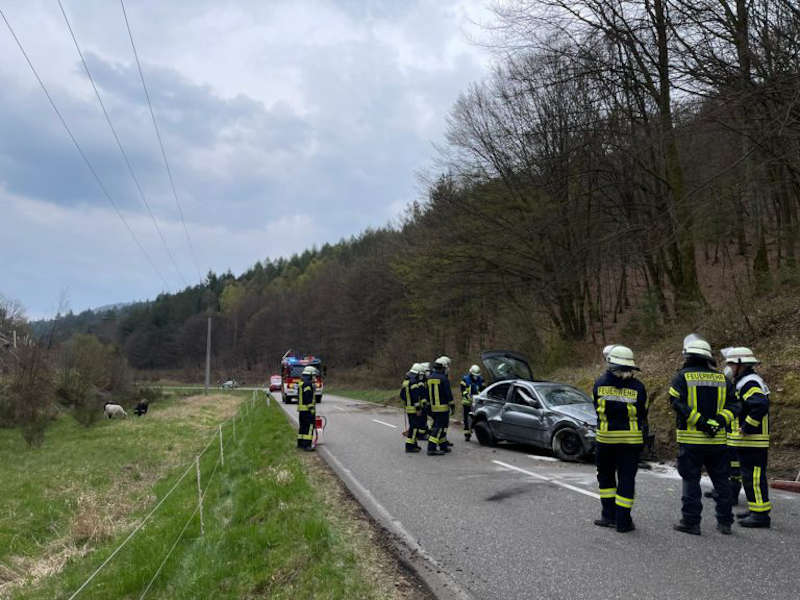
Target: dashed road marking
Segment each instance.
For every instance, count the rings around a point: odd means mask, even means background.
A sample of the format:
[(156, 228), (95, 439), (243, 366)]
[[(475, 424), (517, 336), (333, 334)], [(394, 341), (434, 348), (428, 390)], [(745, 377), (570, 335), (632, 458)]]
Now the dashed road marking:
[(529, 476), (551, 483), (558, 486), (596, 499), (600, 499), (599, 495), (595, 493), (557, 480), (552, 478), (548, 477), (497, 460), (493, 460), (492, 462), (504, 468), (522, 473)]
[(372, 419), (372, 421), (395, 429), (397, 428), (397, 426), (380, 420), (374, 419)]

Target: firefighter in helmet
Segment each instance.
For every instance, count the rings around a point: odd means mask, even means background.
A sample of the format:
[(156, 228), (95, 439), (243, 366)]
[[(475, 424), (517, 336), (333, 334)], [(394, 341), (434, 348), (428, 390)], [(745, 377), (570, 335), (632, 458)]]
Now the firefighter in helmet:
[(748, 501), (748, 510), (736, 515), (740, 526), (753, 528), (769, 528), (771, 521), (770, 513), (772, 508), (769, 499), (769, 489), (766, 475), (769, 441), (769, 399), (770, 391), (763, 379), (754, 369), (760, 363), (749, 348), (742, 347), (729, 349), (725, 356), (725, 372), (734, 383), (737, 398), (741, 405), (741, 411), (733, 425), (728, 444), (737, 451), (740, 464), (742, 484)]
[(423, 403), (424, 396), (422, 388), (425, 384), (423, 377), (423, 369), (421, 363), (415, 363), (406, 375), (403, 381), (400, 393), (404, 406), (408, 422), (405, 444), (405, 452), (414, 453), (421, 451), (418, 441), (424, 434), (427, 427)]
[(678, 449), (678, 471), (682, 478), (682, 517), (673, 529), (690, 534), (699, 535), (702, 508), (700, 483), (701, 471), (704, 466), (712, 481), (715, 492), (717, 531), (729, 536), (733, 519), (729, 478), (729, 460), (726, 445), (726, 426), (731, 424), (739, 410), (734, 388), (724, 375), (716, 370), (710, 344), (700, 336), (692, 334), (684, 338), (683, 351), (684, 364), (672, 380), (669, 392), (672, 406), (676, 414), (676, 422)]
[(645, 385), (633, 375), (637, 370), (632, 350), (626, 346), (615, 345), (603, 351), (608, 368), (595, 382), (593, 389), (593, 400), (597, 414), (596, 453), (597, 474), (602, 510), (600, 519), (594, 521), (595, 525), (606, 527), (615, 527), (618, 532), (625, 533), (635, 529), (631, 516), (635, 493), (635, 478), (647, 428), (647, 397)]
[(466, 442), (470, 440), (472, 432), (471, 421), (471, 414), (473, 403), (473, 397), (479, 393), (484, 389), (485, 385), (478, 365), (472, 365), (468, 373), (463, 376), (460, 382), (460, 388), (462, 400), (463, 416), (463, 430)]
[(445, 356), (440, 356), (433, 364), (433, 371), (427, 381), (429, 409), (433, 423), (428, 435), (428, 447), (427, 454), (435, 456), (445, 454), (451, 451), (447, 436), (447, 431), (451, 414), (454, 410), (454, 401), (447, 373), (451, 360)]
[(309, 365), (303, 369), (300, 383), (298, 385), (298, 414), (299, 428), (297, 442), (297, 448), (309, 451), (313, 451), (313, 431), (316, 411), (315, 406), (316, 402), (315, 397), (316, 392), (314, 380), (317, 371), (314, 367)]

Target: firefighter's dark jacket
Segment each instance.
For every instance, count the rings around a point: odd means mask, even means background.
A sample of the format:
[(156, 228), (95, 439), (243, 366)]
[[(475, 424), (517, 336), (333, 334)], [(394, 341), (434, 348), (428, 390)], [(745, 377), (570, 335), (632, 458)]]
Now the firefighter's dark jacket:
[(737, 400), (741, 403), (741, 411), (738, 418), (738, 423), (734, 423), (727, 443), (731, 446), (740, 447), (769, 448), (769, 390), (763, 379), (749, 367), (735, 382)]
[(298, 388), (298, 412), (307, 411), (315, 414), (315, 386), (311, 376), (303, 375)]
[(593, 389), (593, 399), (598, 418), (596, 436), (596, 442), (607, 444), (644, 444), (643, 432), (647, 430), (647, 396), (644, 384), (636, 378), (623, 378), (610, 371), (607, 371), (595, 381)]
[(484, 389), (485, 386), (483, 378), (479, 375), (474, 377), (470, 372), (462, 377), (460, 384), (461, 395), (463, 404), (472, 404), (472, 397)]
[(425, 390), (426, 384), (423, 377), (410, 372), (404, 378), (400, 392), (400, 396), (405, 407), (406, 413), (413, 414), (422, 410), (426, 397)]
[[(710, 367), (705, 359), (690, 356), (672, 380), (669, 392), (673, 408), (676, 412), (677, 441), (684, 444), (707, 445), (726, 445), (726, 426), (730, 426), (739, 412), (739, 406), (733, 386), (723, 374)], [(713, 437), (706, 434), (703, 430), (709, 420), (715, 420), (721, 427)]]
[(449, 380), (445, 372), (441, 371), (434, 371), (428, 378), (427, 383), (429, 410), (433, 413), (450, 411), (454, 402)]

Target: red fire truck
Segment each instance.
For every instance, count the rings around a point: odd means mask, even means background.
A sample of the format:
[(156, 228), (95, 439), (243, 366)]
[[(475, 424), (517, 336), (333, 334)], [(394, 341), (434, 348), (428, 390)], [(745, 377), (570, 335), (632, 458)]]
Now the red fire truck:
[(324, 384), (323, 377), (325, 368), (322, 364), (322, 358), (311, 355), (305, 355), (289, 350), (283, 356), (281, 362), (281, 387), (282, 399), (284, 403), (289, 403), (298, 396), (298, 385), (301, 379), (303, 369), (307, 366), (312, 366), (316, 368), (318, 372), (314, 379), (316, 387), (316, 402), (321, 402), (323, 393)]

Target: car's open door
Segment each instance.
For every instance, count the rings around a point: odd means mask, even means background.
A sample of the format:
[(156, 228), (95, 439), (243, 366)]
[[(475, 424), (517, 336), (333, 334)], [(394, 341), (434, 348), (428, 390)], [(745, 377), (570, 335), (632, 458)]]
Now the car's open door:
[(526, 357), (519, 353), (506, 350), (491, 350), (481, 353), (481, 360), (486, 370), (490, 383), (503, 380), (516, 379), (520, 379), (530, 381), (534, 380), (532, 370)]

